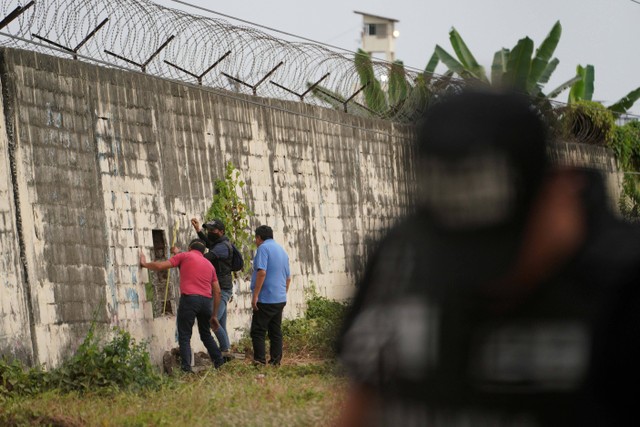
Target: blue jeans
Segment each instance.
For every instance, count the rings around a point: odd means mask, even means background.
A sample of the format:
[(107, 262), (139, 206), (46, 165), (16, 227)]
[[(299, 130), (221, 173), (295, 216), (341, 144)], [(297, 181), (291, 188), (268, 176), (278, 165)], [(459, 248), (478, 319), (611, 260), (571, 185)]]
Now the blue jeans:
[(233, 289), (221, 289), (221, 300), (218, 311), (217, 316), (220, 324), (220, 328), (215, 332), (216, 337), (219, 343), (221, 351), (225, 352), (230, 350), (230, 341), (228, 336), (226, 323), (227, 319), (227, 305), (232, 296)]
[(206, 348), (211, 359), (216, 368), (224, 363), (221, 352), (212, 335), (210, 329), (210, 321), (213, 310), (213, 300), (204, 296), (196, 295), (181, 295), (180, 297), (177, 318), (178, 338), (181, 361), (181, 367), (183, 371), (191, 371), (191, 347), (190, 342), (194, 323), (196, 319), (200, 338)]

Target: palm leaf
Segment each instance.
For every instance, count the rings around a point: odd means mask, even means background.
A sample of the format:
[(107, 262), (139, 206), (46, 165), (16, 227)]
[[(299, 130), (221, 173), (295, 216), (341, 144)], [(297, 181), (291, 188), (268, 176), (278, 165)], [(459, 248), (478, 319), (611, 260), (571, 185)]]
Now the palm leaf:
[(436, 44), (435, 51), (440, 61), (444, 63), (450, 71), (462, 77), (473, 77), (465, 68), (461, 63), (442, 48)]
[(435, 71), (436, 68), (439, 62), (439, 58), (437, 53), (438, 52), (434, 51), (427, 64), (423, 73), (423, 77), (425, 84), (428, 84), (431, 80)]
[(390, 66), (389, 77), (389, 87), (388, 91), (389, 105), (396, 106), (406, 99), (408, 94), (408, 85), (405, 76), (405, 70), (402, 61), (396, 61)]
[(594, 68), (591, 64), (584, 67), (578, 65), (575, 72), (582, 78), (572, 85), (569, 93), (568, 102), (573, 103), (579, 100), (586, 100), (591, 101), (594, 87)]
[(580, 75), (575, 76), (569, 80), (563, 83), (553, 90), (547, 95), (547, 98), (551, 99), (556, 97), (565, 90), (571, 87), (571, 86), (582, 78)]
[(562, 28), (559, 21), (557, 21), (552, 28), (550, 32), (536, 50), (534, 58), (531, 64), (531, 69), (527, 84), (527, 90), (530, 91), (540, 80), (545, 71), (554, 52), (559, 42), (562, 32)]
[(507, 70), (507, 64), (510, 51), (504, 48), (495, 53), (492, 65), (491, 72), (491, 85), (498, 86), (502, 85), (503, 77)]
[(640, 87), (630, 92), (624, 97), (612, 105), (608, 107), (609, 110), (616, 113), (626, 113), (640, 97)]
[(359, 48), (355, 56), (355, 64), (356, 70), (360, 78), (361, 84), (364, 88), (363, 92), (366, 106), (370, 109), (378, 113), (383, 113), (387, 108), (386, 97), (381, 87), (380, 83), (375, 77), (373, 66), (370, 54), (360, 49)]
[(594, 90), (595, 74), (595, 70), (593, 65), (587, 65), (583, 76), (584, 86), (584, 100), (592, 100)]
[(459, 60), (466, 70), (470, 72), (475, 77), (484, 82), (488, 82), (484, 69), (477, 61), (458, 32), (453, 27), (449, 34), (450, 42)]
[(539, 85), (540, 84), (547, 84), (552, 74), (555, 70), (559, 63), (559, 61), (557, 58), (553, 58), (547, 65), (543, 73), (538, 80)]
[(533, 52), (533, 42), (530, 38), (526, 37), (519, 40), (516, 45), (511, 51), (509, 55), (509, 59), (507, 65), (507, 72), (505, 76), (506, 83), (516, 90), (525, 91), (527, 90), (527, 85), (531, 64), (531, 56)]

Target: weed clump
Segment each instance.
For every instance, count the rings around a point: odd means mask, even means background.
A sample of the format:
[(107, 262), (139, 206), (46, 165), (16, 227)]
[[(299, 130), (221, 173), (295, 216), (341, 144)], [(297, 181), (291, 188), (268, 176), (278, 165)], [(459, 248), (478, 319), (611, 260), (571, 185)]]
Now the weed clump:
[(62, 392), (84, 392), (111, 393), (121, 391), (138, 391), (157, 388), (163, 383), (163, 378), (151, 364), (146, 343), (137, 343), (126, 330), (114, 328), (112, 339), (103, 346), (95, 331), (95, 324), (93, 324), (83, 342), (74, 355), (62, 363), (58, 368), (48, 371), (39, 366), (31, 368), (25, 367), (23, 363), (17, 360), (10, 361), (4, 357), (0, 359), (0, 402), (14, 396), (30, 396), (51, 390), (58, 390)]
[(307, 308), (304, 317), (291, 320), (287, 319), (283, 320), (282, 327), (285, 350), (289, 353), (304, 357), (335, 358), (335, 342), (341, 327), (347, 307), (346, 303), (330, 300), (312, 291), (306, 300)]
[(92, 326), (82, 344), (73, 357), (67, 360), (58, 368), (52, 371), (52, 376), (57, 388), (64, 392), (75, 391), (81, 392), (102, 390), (107, 391), (136, 391), (158, 387), (162, 381), (162, 377), (152, 366), (147, 349), (146, 343), (137, 343), (126, 330), (115, 328), (113, 338), (103, 346), (95, 333), (95, 328)]
[[(307, 292), (306, 304), (307, 308), (303, 317), (294, 319), (283, 319), (282, 323), (283, 343), (287, 358), (297, 358), (306, 359), (310, 358), (323, 359), (333, 359), (336, 354), (335, 343), (348, 307), (348, 303), (331, 300), (325, 297), (318, 295), (314, 288)], [(239, 351), (251, 354), (252, 345), (248, 330), (247, 329), (235, 347)]]

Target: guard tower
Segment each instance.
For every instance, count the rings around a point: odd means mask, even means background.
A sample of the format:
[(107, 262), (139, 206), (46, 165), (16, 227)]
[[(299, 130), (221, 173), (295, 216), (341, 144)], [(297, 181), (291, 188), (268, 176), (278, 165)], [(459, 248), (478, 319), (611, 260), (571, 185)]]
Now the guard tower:
[(399, 32), (394, 28), (395, 23), (400, 21), (395, 19), (378, 16), (358, 11), (353, 12), (363, 17), (362, 45), (362, 49), (370, 54), (377, 53), (384, 53), (387, 61), (392, 63), (395, 59), (395, 38), (399, 37)]

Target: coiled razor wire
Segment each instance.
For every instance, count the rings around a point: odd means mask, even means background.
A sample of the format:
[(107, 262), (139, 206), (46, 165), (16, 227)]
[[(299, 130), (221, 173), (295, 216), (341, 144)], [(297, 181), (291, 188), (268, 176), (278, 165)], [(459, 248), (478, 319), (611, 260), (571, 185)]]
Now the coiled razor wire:
[[(254, 28), (235, 25), (220, 19), (199, 16), (157, 5), (147, 0), (4, 0), (0, 9), (0, 31), (10, 36), (0, 38), (0, 44), (57, 55), (66, 54), (75, 59), (91, 59), (157, 76), (240, 93), (287, 100), (294, 100), (338, 109), (358, 115), (379, 117), (402, 122), (412, 121), (422, 112), (428, 99), (414, 90), (420, 72), (402, 69), (401, 73), (408, 91), (417, 93), (391, 106), (384, 89), (371, 93), (362, 84), (352, 53), (336, 52), (317, 44), (284, 41)], [(434, 93), (436, 88), (458, 89), (462, 83), (449, 77), (429, 75), (429, 86), (421, 86), (421, 92)], [(391, 74), (392, 63), (372, 60), (373, 74), (383, 80)], [(386, 98), (377, 100), (370, 98), (377, 95)], [(372, 103), (381, 107), (371, 109)]]
[[(3, 0), (0, 6), (0, 36), (0, 44), (56, 55), (67, 55), (71, 58), (116, 66), (161, 77), (233, 92), (270, 98), (299, 101), (336, 109), (361, 116), (382, 118), (398, 122), (411, 122), (423, 114), (428, 105), (442, 94), (459, 91), (465, 83), (448, 75), (427, 74), (383, 61), (371, 60), (372, 75), (364, 80), (360, 74), (364, 72), (356, 67), (356, 53), (337, 52), (317, 43), (284, 41), (255, 28), (233, 24), (221, 19), (200, 16), (160, 6), (148, 0)], [(602, 134), (590, 121), (577, 118), (577, 139), (583, 142), (600, 142)], [(404, 83), (401, 96), (391, 94), (392, 79), (397, 84), (399, 78)], [(566, 115), (566, 104), (560, 108), (554, 103), (555, 116)]]

